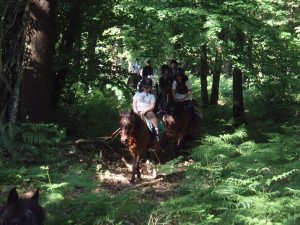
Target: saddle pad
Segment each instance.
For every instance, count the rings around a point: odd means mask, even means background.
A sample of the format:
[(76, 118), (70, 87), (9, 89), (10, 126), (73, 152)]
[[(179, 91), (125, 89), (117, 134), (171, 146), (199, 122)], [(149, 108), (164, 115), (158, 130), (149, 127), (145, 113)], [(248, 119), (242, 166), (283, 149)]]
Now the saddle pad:
[[(145, 116), (143, 115), (142, 117), (145, 121), (149, 130), (152, 132), (154, 132), (154, 130), (155, 130), (153, 125), (149, 119)], [(159, 120), (158, 121), (158, 125), (160, 133), (164, 133), (165, 129), (165, 127), (163, 121)]]
[(154, 128), (152, 123), (151, 122), (147, 117), (143, 115), (142, 117), (145, 121), (147, 125), (147, 126), (151, 132), (152, 132)]

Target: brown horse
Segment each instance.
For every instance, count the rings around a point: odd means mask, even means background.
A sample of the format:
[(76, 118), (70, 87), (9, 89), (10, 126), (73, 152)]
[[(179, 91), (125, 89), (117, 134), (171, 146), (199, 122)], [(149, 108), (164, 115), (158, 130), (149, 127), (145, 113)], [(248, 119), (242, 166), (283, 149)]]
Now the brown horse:
[(196, 128), (196, 122), (187, 106), (185, 102), (177, 102), (176, 104), (170, 105), (164, 110), (164, 114), (163, 118), (165, 125), (166, 129), (166, 133), (165, 134), (167, 139), (171, 139), (172, 141), (175, 154), (176, 158), (179, 154), (179, 149), (187, 136), (193, 136), (194, 133)]
[(12, 188), (9, 192), (7, 202), (2, 208), (0, 206), (0, 225), (7, 225), (12, 224), (16, 225), (20, 224), (25, 225), (42, 225), (44, 221), (45, 215), (44, 211), (38, 202), (39, 200), (39, 190), (35, 191), (32, 197), (26, 199), (20, 198), (16, 190), (16, 188)]
[(141, 117), (141, 116), (135, 113), (131, 110), (130, 112), (121, 113), (120, 118), (120, 127), (121, 143), (126, 144), (133, 159), (132, 174), (130, 181), (133, 184), (135, 180), (135, 174), (139, 180), (141, 177), (139, 166), (141, 158), (145, 157), (146, 153), (149, 148), (153, 148), (158, 153), (160, 150), (159, 143), (155, 141), (154, 136), (147, 126), (145, 121)]

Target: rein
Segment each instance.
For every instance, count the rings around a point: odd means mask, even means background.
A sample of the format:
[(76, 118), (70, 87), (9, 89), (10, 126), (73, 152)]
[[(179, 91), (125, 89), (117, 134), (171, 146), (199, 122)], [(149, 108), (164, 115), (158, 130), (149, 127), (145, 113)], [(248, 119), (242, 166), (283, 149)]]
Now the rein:
[(111, 138), (113, 138), (120, 133), (120, 128), (116, 129), (118, 130), (115, 130), (109, 138), (113, 139)]

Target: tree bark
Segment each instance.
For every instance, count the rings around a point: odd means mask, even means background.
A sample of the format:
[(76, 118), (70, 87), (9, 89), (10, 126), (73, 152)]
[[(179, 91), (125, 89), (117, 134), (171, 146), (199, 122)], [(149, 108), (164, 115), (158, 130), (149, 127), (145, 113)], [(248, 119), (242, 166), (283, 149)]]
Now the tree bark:
[(234, 68), (233, 71), (233, 116), (234, 120), (242, 122), (245, 122), (244, 106), (243, 97), (243, 84), (242, 86), (243, 76), (242, 71), (238, 68)]
[[(243, 90), (243, 74), (241, 70), (241, 69), (236, 66), (235, 66), (233, 70), (233, 117), (235, 121), (235, 122), (242, 123), (246, 122), (245, 114), (244, 111)], [(236, 54), (239, 58), (239, 62), (242, 62), (243, 49), (244, 45), (244, 38), (245, 40), (244, 34), (241, 30), (237, 30), (236, 35)]]
[(51, 113), (51, 93), (52, 95), (54, 77), (52, 71), (52, 64), (55, 47), (55, 41), (56, 37), (55, 32), (55, 22), (56, 0), (32, 0), (29, 4), (27, 8), (26, 28), (25, 33), (25, 54), (23, 60), (23, 68), (24, 68), (22, 84), (21, 83), (20, 113), (19, 118), (21, 121), (34, 122), (49, 122)]
[(218, 104), (219, 96), (219, 85), (220, 81), (221, 67), (221, 49), (217, 49), (216, 54), (215, 67), (214, 65), (213, 76), (212, 87), (210, 99), (210, 104), (212, 105), (216, 105)]
[(208, 96), (207, 83), (208, 70), (207, 53), (207, 48), (206, 44), (205, 44), (201, 46), (200, 67), (200, 71), (201, 89), (201, 95), (202, 107), (207, 107), (209, 102)]

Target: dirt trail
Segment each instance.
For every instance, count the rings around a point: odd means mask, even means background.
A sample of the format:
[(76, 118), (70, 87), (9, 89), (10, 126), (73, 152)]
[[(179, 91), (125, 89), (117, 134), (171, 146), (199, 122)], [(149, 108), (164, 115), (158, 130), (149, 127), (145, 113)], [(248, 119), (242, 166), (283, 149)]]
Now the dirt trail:
[[(153, 198), (153, 200), (163, 200), (173, 195), (177, 190), (181, 180), (184, 178), (184, 172), (188, 166), (193, 162), (191, 160), (178, 163), (173, 173), (167, 175), (159, 172), (157, 174), (153, 174), (153, 168), (156, 167), (153, 163), (146, 163), (144, 159), (140, 165), (140, 169), (142, 177), (142, 180), (138, 180), (135, 184), (131, 184), (129, 180), (131, 176), (131, 165), (132, 160), (127, 149), (119, 145), (110, 146), (98, 144), (92, 146), (89, 142), (86, 146), (80, 145), (81, 151), (87, 152), (83, 149), (88, 149), (89, 153), (93, 147), (93, 152), (98, 152), (99, 156), (97, 160), (94, 160), (99, 170), (95, 177), (99, 182), (99, 186), (95, 191), (99, 192), (103, 191), (107, 191), (112, 194), (115, 194), (121, 192), (136, 191), (140, 191), (145, 194), (149, 198)], [(173, 159), (173, 153), (163, 152), (159, 156), (162, 164), (168, 160)]]

